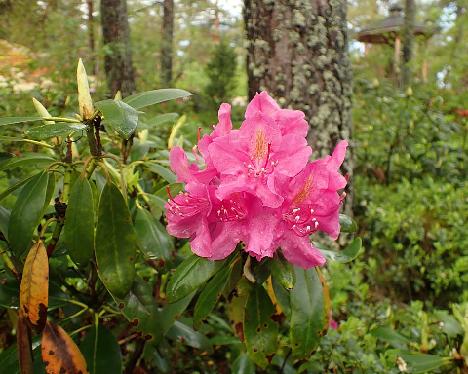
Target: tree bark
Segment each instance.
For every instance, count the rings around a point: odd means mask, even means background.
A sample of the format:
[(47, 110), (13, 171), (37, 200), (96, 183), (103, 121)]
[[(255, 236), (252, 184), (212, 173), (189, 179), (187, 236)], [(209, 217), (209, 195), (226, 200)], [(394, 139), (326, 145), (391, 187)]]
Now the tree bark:
[[(346, 0), (287, 0), (281, 1), (259, 0), (244, 0), (244, 19), (248, 42), (247, 65), (249, 85), (249, 99), (258, 91), (267, 90), (283, 107), (287, 106), (303, 111), (310, 125), (308, 140), (313, 149), (315, 158), (329, 153), (336, 143), (341, 139), (349, 139), (351, 135), (351, 74), (347, 51)], [(351, 174), (352, 168), (351, 152), (348, 154), (343, 168), (346, 174)]]
[(93, 12), (94, 14), (94, 0), (86, 0), (87, 8), (87, 18), (88, 36), (88, 40), (91, 56), (92, 75), (97, 75), (97, 63), (95, 43), (94, 17)]
[(127, 7), (126, 0), (101, 0), (101, 20), (104, 49), (105, 51), (104, 64), (109, 91), (113, 96), (117, 91), (121, 91), (122, 95), (126, 96), (134, 92), (136, 87), (132, 59), (130, 40), (130, 30), (128, 20)]
[(161, 82), (164, 86), (168, 87), (172, 84), (173, 76), (173, 68), (172, 64), (173, 58), (173, 49), (174, 27), (174, 0), (164, 0), (163, 5), (163, 13), (162, 34), (161, 57)]
[(414, 32), (415, 6), (414, 0), (405, 0), (405, 12), (403, 34), (402, 62), (402, 87), (405, 88), (411, 85), (412, 76), (411, 75), (411, 67), (410, 63), (412, 55)]

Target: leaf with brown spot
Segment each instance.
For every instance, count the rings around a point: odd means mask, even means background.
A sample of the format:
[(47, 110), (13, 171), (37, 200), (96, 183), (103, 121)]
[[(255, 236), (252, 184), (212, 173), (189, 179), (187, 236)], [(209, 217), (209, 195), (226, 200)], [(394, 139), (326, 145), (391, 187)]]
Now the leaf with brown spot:
[(20, 287), (20, 308), (21, 312), (35, 329), (41, 331), (44, 327), (47, 317), (48, 297), (49, 275), (49, 268), (47, 252), (45, 247), (42, 241), (38, 241), (31, 248), (26, 259), (23, 271)]
[(45, 365), (46, 373), (49, 374), (89, 374), (85, 359), (77, 346), (68, 334), (59, 326), (48, 321), (46, 324), (42, 335), (41, 346), (42, 359)]

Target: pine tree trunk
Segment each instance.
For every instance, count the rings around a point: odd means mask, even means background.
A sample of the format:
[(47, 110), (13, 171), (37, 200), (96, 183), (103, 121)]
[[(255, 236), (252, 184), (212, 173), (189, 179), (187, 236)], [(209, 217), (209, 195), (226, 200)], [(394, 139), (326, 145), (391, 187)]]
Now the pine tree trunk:
[(87, 8), (87, 17), (88, 37), (88, 41), (91, 54), (91, 58), (92, 74), (95, 75), (97, 74), (97, 63), (96, 54), (95, 41), (94, 18), (93, 14), (94, 10), (94, 0), (86, 0)]
[(169, 87), (172, 83), (173, 77), (173, 69), (172, 65), (173, 53), (174, 22), (174, 0), (164, 0), (163, 7), (164, 11), (163, 12), (162, 37), (161, 56), (161, 82), (165, 87)]
[(130, 32), (128, 20), (126, 0), (101, 0), (101, 20), (104, 49), (106, 51), (104, 59), (104, 66), (106, 74), (108, 87), (113, 96), (117, 91), (121, 91), (123, 96), (127, 96), (135, 91), (135, 82), (130, 43)]
[[(340, 139), (349, 139), (351, 135), (351, 74), (347, 51), (346, 6), (345, 0), (299, 0), (293, 1), (245, 0), (244, 18), (248, 42), (247, 65), (249, 84), (249, 99), (258, 91), (267, 90), (283, 107), (289, 106), (303, 111), (310, 125), (308, 139), (316, 158), (329, 153)], [(347, 156), (343, 169), (349, 175), (352, 170), (351, 151)]]
[(415, 19), (415, 5), (414, 0), (405, 0), (405, 13), (403, 33), (402, 64), (402, 87), (405, 88), (411, 85), (411, 68), (410, 63), (412, 55), (413, 43), (414, 17)]

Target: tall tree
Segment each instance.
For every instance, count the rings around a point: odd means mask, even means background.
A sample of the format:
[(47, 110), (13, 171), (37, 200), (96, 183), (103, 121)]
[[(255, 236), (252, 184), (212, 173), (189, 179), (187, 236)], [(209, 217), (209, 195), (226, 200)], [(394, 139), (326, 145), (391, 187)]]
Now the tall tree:
[(92, 71), (93, 75), (97, 75), (97, 63), (96, 54), (95, 41), (94, 18), (94, 0), (86, 0), (87, 10), (87, 19), (88, 37), (88, 41), (91, 55), (91, 59)]
[(406, 87), (411, 84), (411, 68), (410, 63), (412, 55), (414, 32), (415, 8), (414, 0), (405, 0), (405, 12), (403, 33), (402, 64), (402, 69), (401, 67), (402, 75), (402, 86)]
[(128, 19), (126, 0), (101, 0), (101, 20), (104, 48), (105, 52), (104, 65), (109, 90), (112, 95), (119, 91), (125, 96), (135, 92), (135, 81), (130, 42), (130, 31)]
[(163, 5), (163, 13), (162, 34), (161, 57), (161, 83), (166, 86), (170, 86), (172, 84), (173, 76), (173, 50), (174, 28), (174, 0), (164, 0)]
[[(248, 41), (247, 62), (250, 98), (259, 90), (267, 90), (284, 106), (290, 106), (304, 111), (311, 127), (308, 136), (309, 142), (317, 156), (329, 153), (331, 148), (342, 138), (348, 139), (351, 134), (351, 81), (350, 66), (347, 51), (346, 0), (304, 0), (292, 1), (244, 0), (244, 19)], [(347, 173), (351, 173), (351, 158), (349, 153), (344, 168)]]

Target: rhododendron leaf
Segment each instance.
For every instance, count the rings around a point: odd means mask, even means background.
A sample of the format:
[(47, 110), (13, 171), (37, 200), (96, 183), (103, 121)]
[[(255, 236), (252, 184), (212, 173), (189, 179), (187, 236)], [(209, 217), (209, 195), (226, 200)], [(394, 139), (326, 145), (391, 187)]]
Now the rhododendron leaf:
[(271, 266), (272, 278), (276, 280), (285, 288), (289, 290), (294, 287), (295, 279), (294, 270), (292, 265), (288, 262), (282, 258), (278, 258), (273, 260)]
[(312, 352), (318, 346), (326, 318), (323, 291), (323, 287), (318, 275), (314, 268), (306, 270), (295, 267), (296, 284), (290, 292), (291, 310), (291, 322), (290, 336), (294, 356), (302, 358), (308, 357)]
[(181, 341), (184, 345), (210, 353), (212, 353), (213, 349), (209, 339), (201, 333), (194, 330), (189, 326), (179, 321), (175, 321), (174, 325), (170, 329), (167, 334), (167, 338), (177, 341)]
[(103, 124), (113, 129), (124, 139), (128, 139), (137, 127), (138, 119), (138, 111), (134, 108), (122, 101), (109, 99), (95, 103), (96, 106), (103, 115)]
[(13, 157), (4, 162), (0, 166), (0, 170), (7, 170), (17, 168), (21, 168), (31, 166), (38, 168), (41, 167), (45, 167), (51, 164), (57, 160), (51, 157), (42, 154), (30, 153), (26, 153), (19, 157)]
[(228, 266), (228, 268), (218, 272), (206, 285), (200, 295), (195, 306), (194, 313), (194, 326), (198, 326), (202, 319), (206, 318), (213, 310), (219, 297), (223, 291), (231, 275), (232, 270), (234, 266)]
[(120, 191), (114, 183), (107, 183), (102, 190), (99, 200), (98, 214), (95, 241), (95, 250), (99, 276), (108, 290), (116, 297), (123, 298), (129, 291), (132, 285), (135, 274), (136, 238), (130, 214), (125, 200)]
[(169, 183), (175, 183), (176, 181), (176, 177), (174, 173), (170, 170), (156, 163), (152, 162), (145, 162), (143, 165), (147, 168), (152, 172), (160, 176), (161, 177)]
[(264, 368), (268, 365), (269, 361), (276, 352), (277, 348), (278, 328), (277, 323), (273, 321), (272, 317), (275, 313), (275, 309), (265, 289), (260, 284), (255, 284), (247, 300), (244, 318), (244, 335), (248, 353), (251, 359), (259, 366)]
[(263, 260), (259, 262), (254, 260), (252, 262), (251, 268), (256, 283), (261, 284), (262, 284), (267, 280), (270, 275), (271, 271), (271, 264), (273, 261), (269, 258), (264, 258)]
[(148, 91), (136, 94), (126, 97), (123, 101), (134, 108), (139, 109), (152, 105), (166, 101), (186, 97), (191, 96), (191, 94), (187, 91), (179, 89), (160, 89), (158, 90)]
[(9, 125), (14, 124), (31, 122), (40, 121), (42, 120), (42, 117), (2, 117), (4, 118), (0, 118), (0, 126)]
[(47, 196), (49, 181), (49, 173), (42, 171), (29, 180), (23, 187), (11, 212), (9, 223), (8, 235), (12, 251), (18, 255), (22, 255), (30, 245), (33, 235), (33, 233), (42, 217), (45, 205), (48, 205)]
[[(347, 263), (352, 261), (360, 255), (362, 246), (362, 242), (361, 238), (357, 237), (341, 251), (333, 251), (321, 248), (319, 249), (322, 253), (328, 260), (335, 261), (341, 263)], [(312, 244), (317, 245), (317, 242)]]
[(407, 349), (408, 345), (410, 341), (407, 338), (400, 334), (390, 327), (385, 326), (381, 326), (374, 329), (370, 332), (372, 336), (382, 340), (385, 342), (389, 343), (392, 347), (400, 349)]
[(291, 315), (291, 304), (290, 295), (289, 291), (285, 289), (283, 285), (275, 278), (272, 278), (272, 286), (275, 297), (278, 304), (284, 314), (288, 317)]
[(253, 362), (252, 362), (247, 354), (243, 353), (241, 353), (234, 362), (231, 369), (231, 373), (234, 374), (255, 374), (255, 366)]
[(93, 258), (94, 248), (95, 212), (94, 210), (95, 206), (93, 194), (91, 186), (87, 178), (83, 177), (79, 177), (73, 184), (71, 190), (65, 217), (65, 223), (63, 229), (63, 237), (64, 243), (67, 247), (68, 253), (74, 262), (78, 264), (87, 264), (89, 260)]
[(208, 280), (221, 268), (225, 261), (211, 261), (195, 255), (192, 255), (181, 263), (177, 268), (175, 272), (170, 279), (167, 286), (167, 297), (170, 302), (174, 302), (186, 296), (198, 288)]
[(172, 238), (168, 235), (165, 227), (157, 220), (152, 216), (150, 212), (143, 208), (137, 206), (137, 211), (135, 219), (135, 229), (139, 242), (139, 246), (146, 258), (159, 258), (168, 259), (171, 255), (171, 253), (174, 248), (174, 244)]
[(340, 214), (339, 216), (340, 230), (343, 232), (356, 232), (358, 228), (357, 223), (350, 217), (344, 214)]
[(122, 373), (122, 356), (120, 348), (116, 338), (113, 333), (101, 325), (96, 325), (89, 330), (80, 347), (82, 353), (86, 360), (89, 372), (91, 374)]
[(69, 136), (67, 135), (73, 136), (73, 134), (78, 133), (86, 129), (86, 125), (79, 123), (57, 123), (53, 124), (47, 124), (34, 127), (31, 128), (26, 131), (26, 134), (35, 139), (39, 139), (39, 140), (52, 138), (57, 136), (62, 137)]

